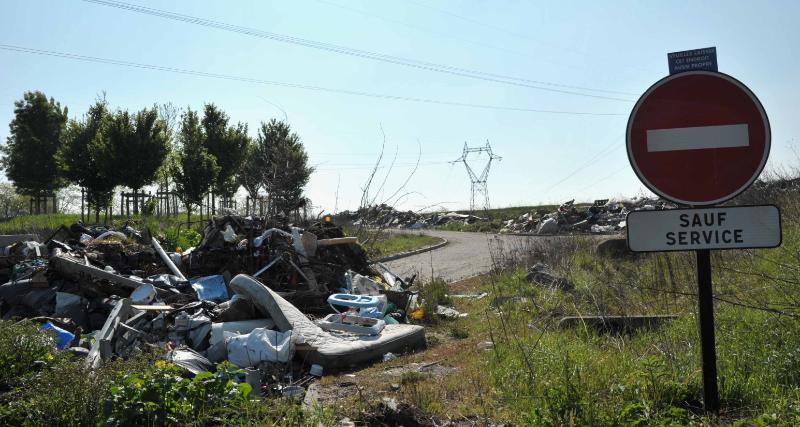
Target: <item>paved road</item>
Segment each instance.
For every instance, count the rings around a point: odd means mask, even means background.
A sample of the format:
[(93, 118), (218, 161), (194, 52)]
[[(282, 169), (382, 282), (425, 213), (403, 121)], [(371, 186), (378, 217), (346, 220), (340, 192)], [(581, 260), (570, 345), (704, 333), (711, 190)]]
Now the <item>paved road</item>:
[(529, 252), (536, 244), (546, 243), (549, 239), (568, 238), (561, 237), (515, 236), (483, 233), (444, 231), (424, 230), (424, 234), (447, 239), (449, 244), (439, 249), (385, 263), (393, 272), (401, 277), (408, 277), (418, 272), (418, 280), (426, 281), (430, 279), (432, 270), (434, 277), (440, 277), (451, 282), (488, 272), (492, 266), (492, 254), (496, 258), (517, 251)]

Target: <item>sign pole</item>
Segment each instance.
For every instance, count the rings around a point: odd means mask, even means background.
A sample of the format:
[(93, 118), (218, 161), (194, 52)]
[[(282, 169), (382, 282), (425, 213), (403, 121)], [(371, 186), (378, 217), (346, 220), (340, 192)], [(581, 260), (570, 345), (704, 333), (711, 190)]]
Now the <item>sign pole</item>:
[(712, 280), (711, 271), (710, 252), (707, 248), (696, 252), (698, 287), (699, 328), (701, 344), (704, 398), (704, 409), (709, 412), (718, 413), (720, 406), (718, 393), (714, 322)]

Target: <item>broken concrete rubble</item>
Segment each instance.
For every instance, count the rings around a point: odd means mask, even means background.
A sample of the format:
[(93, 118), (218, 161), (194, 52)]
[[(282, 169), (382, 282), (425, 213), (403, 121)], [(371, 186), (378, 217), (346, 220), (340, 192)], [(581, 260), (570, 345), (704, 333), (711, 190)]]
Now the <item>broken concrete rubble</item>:
[(352, 221), (354, 226), (364, 226), (376, 228), (402, 228), (419, 229), (445, 225), (451, 223), (469, 224), (486, 219), (474, 215), (462, 214), (455, 212), (443, 212), (423, 214), (411, 211), (401, 212), (388, 205), (383, 204), (360, 209), (354, 212), (346, 211), (340, 215), (347, 220)]
[[(675, 208), (673, 204), (659, 199), (641, 197), (637, 198), (596, 199), (592, 204), (577, 206), (574, 200), (567, 201), (551, 212), (544, 209), (538, 209), (503, 221), (499, 233), (540, 234), (540, 235), (585, 233), (600, 234), (615, 234), (625, 229), (627, 213), (633, 210), (655, 210)], [(418, 229), (442, 226), (452, 223), (465, 224), (473, 224), (487, 219), (472, 215), (453, 212), (445, 213), (420, 213), (409, 211), (403, 212), (385, 204), (360, 209), (354, 212), (345, 211), (339, 215), (345, 220), (352, 222), (354, 226), (362, 226), (372, 228), (395, 228)]]
[(559, 206), (557, 210), (550, 212), (541, 210), (525, 213), (517, 218), (506, 220), (500, 233), (530, 233), (543, 235), (550, 234), (577, 233), (608, 234), (614, 234), (618, 233), (626, 228), (626, 218), (629, 211), (636, 210), (670, 209), (676, 206), (662, 200), (641, 197), (629, 199), (623, 198), (595, 200), (592, 204), (582, 208), (577, 207), (574, 200), (568, 201)]

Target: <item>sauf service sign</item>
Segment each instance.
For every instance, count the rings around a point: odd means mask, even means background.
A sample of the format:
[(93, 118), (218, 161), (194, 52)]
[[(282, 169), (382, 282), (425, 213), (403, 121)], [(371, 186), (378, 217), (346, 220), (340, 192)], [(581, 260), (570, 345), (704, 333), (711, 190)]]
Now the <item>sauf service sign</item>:
[(695, 209), (677, 209), (658, 211), (635, 211), (630, 214), (627, 221), (629, 246), (632, 251), (641, 252), (672, 251), (684, 251), (706, 249), (734, 249), (778, 247), (781, 243), (781, 234), (780, 213), (776, 206), (760, 206), (730, 207)]
[(766, 112), (758, 99), (745, 85), (729, 75), (717, 72), (715, 48), (669, 53), (670, 75), (653, 84), (639, 99), (632, 110), (627, 126), (626, 143), (628, 156), (635, 173), (648, 188), (663, 198), (690, 208), (630, 212), (627, 218), (628, 247), (636, 252), (677, 251), (695, 251), (698, 283), (698, 316), (703, 378), (703, 402), (705, 410), (717, 413), (720, 407), (717, 381), (712, 276), (710, 250), (777, 247), (781, 242), (780, 212), (776, 206), (753, 206), (721, 207), (717, 205), (732, 199), (752, 185), (761, 173), (769, 155), (771, 136)]

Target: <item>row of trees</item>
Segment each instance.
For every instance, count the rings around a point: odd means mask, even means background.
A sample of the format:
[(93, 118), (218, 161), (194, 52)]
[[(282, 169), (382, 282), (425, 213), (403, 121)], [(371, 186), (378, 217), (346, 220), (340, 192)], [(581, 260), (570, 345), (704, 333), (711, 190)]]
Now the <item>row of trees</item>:
[(227, 114), (214, 104), (205, 104), (201, 113), (188, 108), (181, 113), (170, 105), (148, 108), (133, 113), (126, 110), (111, 110), (104, 96), (98, 99), (80, 119), (68, 119), (68, 109), (39, 91), (25, 93), (22, 99), (16, 102), (7, 142), (0, 149), (3, 155), (0, 165), (19, 193), (33, 197), (53, 192), (71, 183), (84, 188), (89, 207), (94, 210), (98, 221), (100, 211), (112, 206), (115, 189), (120, 186), (130, 188), (136, 194), (144, 187), (155, 182), (170, 182), (187, 208), (187, 217), (191, 216), (192, 206), (200, 205), (209, 192), (229, 201), (241, 185), (254, 198), (266, 191), (274, 212), (289, 212), (303, 203), (303, 190), (313, 170), (308, 164), (308, 156), (298, 136), (292, 132), (288, 124), (274, 119), (261, 124), (254, 139), (249, 136), (247, 124), (233, 124)]

